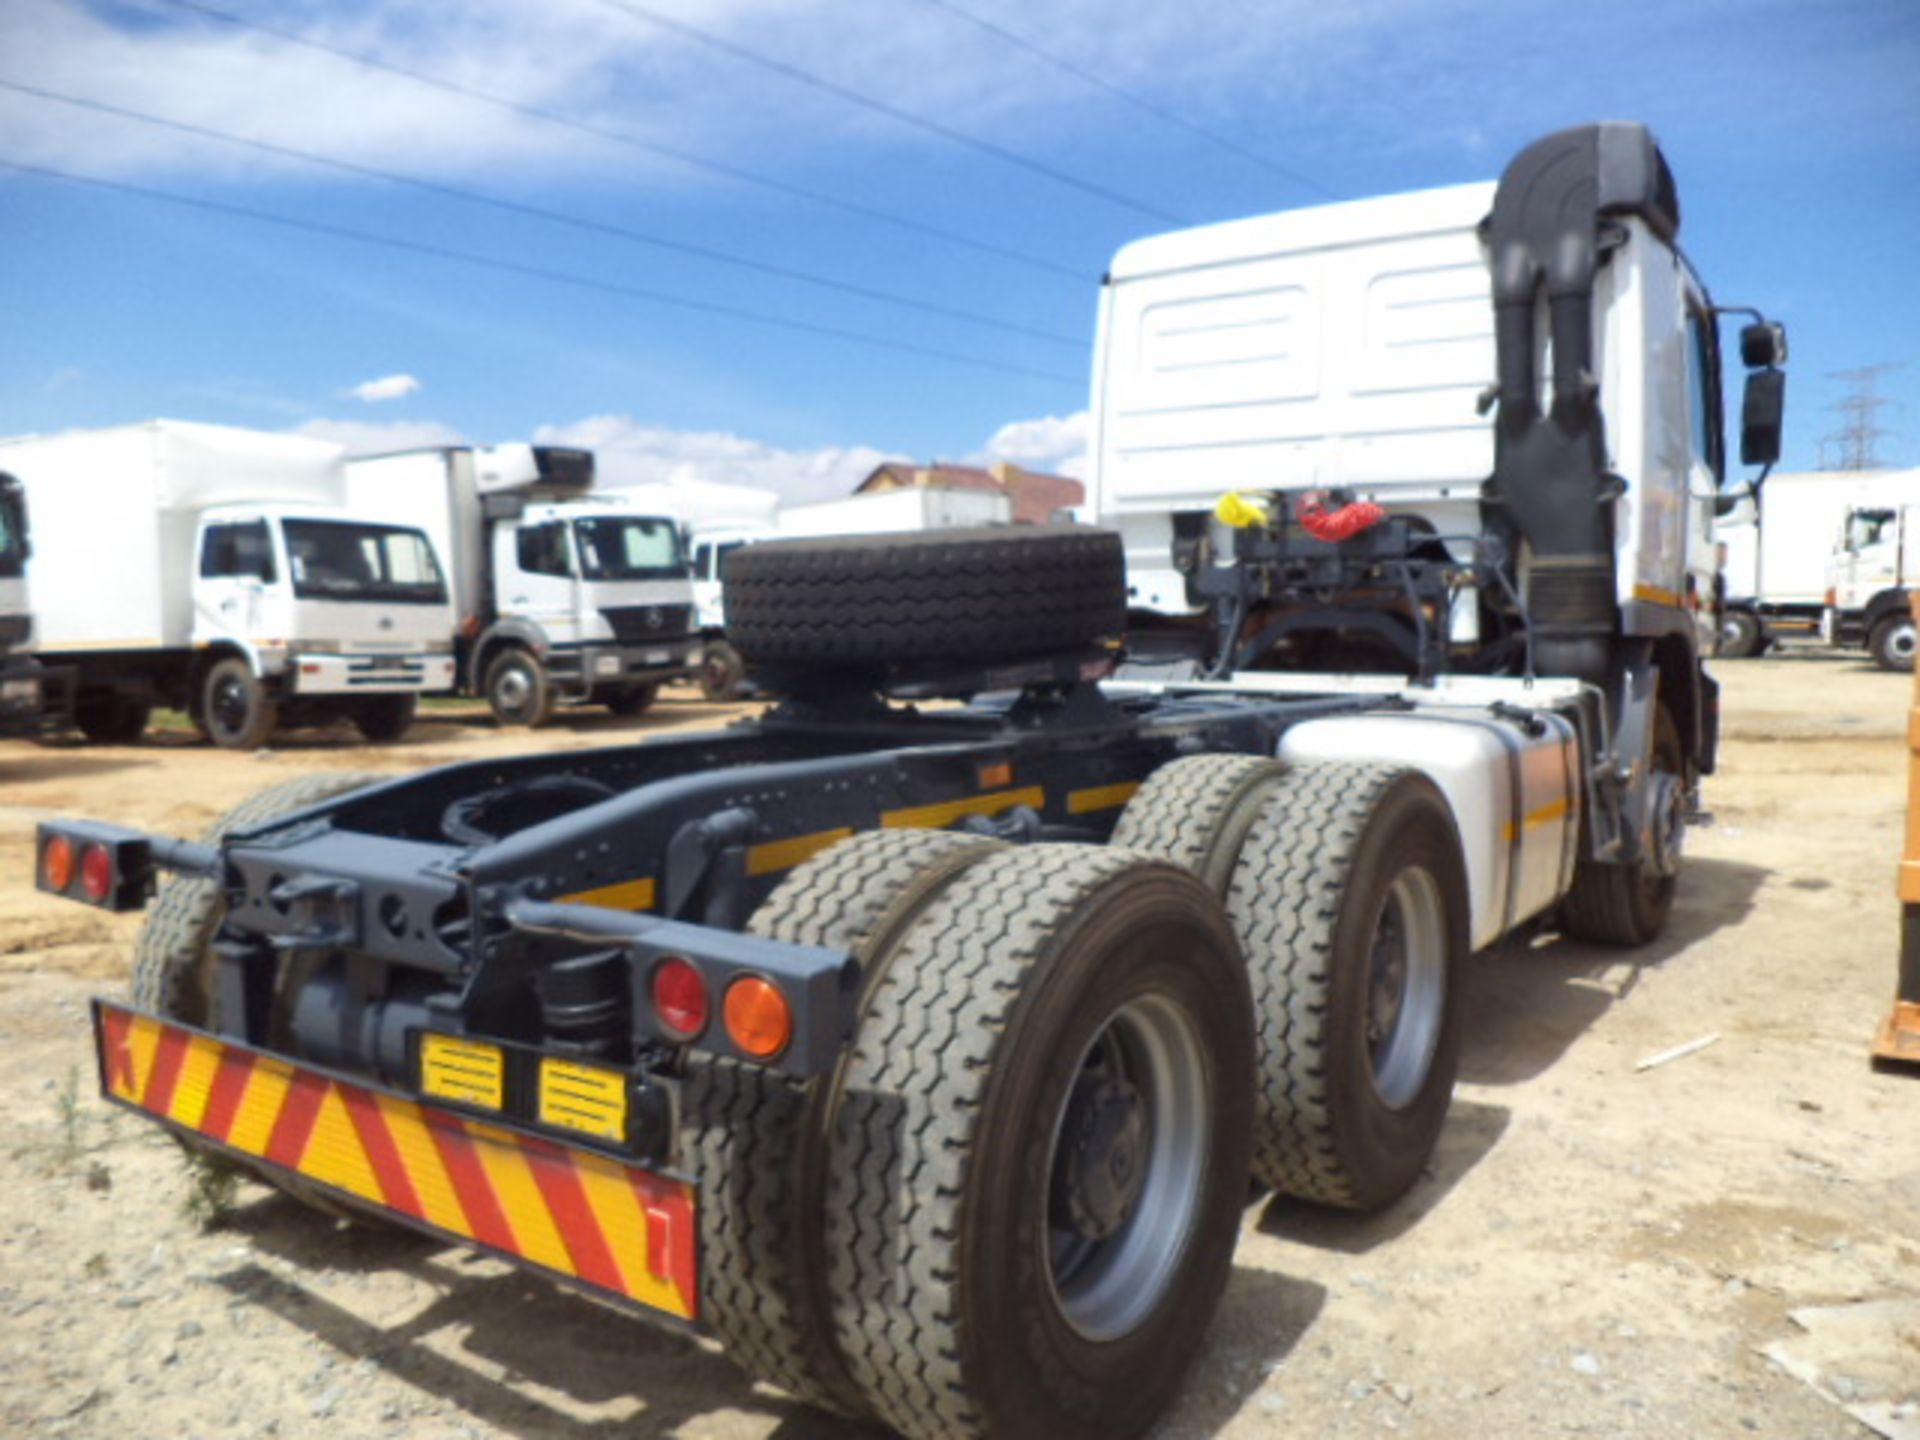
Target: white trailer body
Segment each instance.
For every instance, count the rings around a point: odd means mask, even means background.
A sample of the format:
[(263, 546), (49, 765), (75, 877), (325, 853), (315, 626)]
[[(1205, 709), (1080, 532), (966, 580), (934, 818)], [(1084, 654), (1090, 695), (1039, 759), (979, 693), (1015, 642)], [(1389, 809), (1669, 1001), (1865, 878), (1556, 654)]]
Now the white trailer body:
[(1012, 523), (1012, 499), (1001, 491), (908, 487), (781, 509), (776, 521), (780, 536), (790, 538), (897, 533)]
[(446, 447), (355, 459), (347, 465), (348, 493), (355, 507), (423, 528), (449, 556), (458, 625), (449, 631), (459, 661), (458, 688), (486, 699), (502, 723), (538, 724), (556, 703), (603, 703), (623, 714), (639, 714), (651, 704), (661, 682), (689, 674), (698, 659), (692, 590), (675, 518), (631, 505), (622, 496), (593, 493), (594, 459), (590, 452), (524, 444)]
[(162, 420), (137, 425), (0, 441), (0, 466), (23, 482), (36, 531), (31, 573), (38, 650), (47, 663), (74, 672), (76, 719), (91, 736), (120, 739), (138, 734), (153, 703), (169, 703), (209, 720), (211, 671), (225, 667), (225, 721), (209, 727), (216, 740), (249, 746), (264, 742), (285, 710), (318, 719), (350, 714), (372, 733), (403, 730), (412, 697), (451, 686), (450, 608), (437, 557), (423, 533), (374, 523), (344, 507), (346, 490), (341, 447), (300, 437)]

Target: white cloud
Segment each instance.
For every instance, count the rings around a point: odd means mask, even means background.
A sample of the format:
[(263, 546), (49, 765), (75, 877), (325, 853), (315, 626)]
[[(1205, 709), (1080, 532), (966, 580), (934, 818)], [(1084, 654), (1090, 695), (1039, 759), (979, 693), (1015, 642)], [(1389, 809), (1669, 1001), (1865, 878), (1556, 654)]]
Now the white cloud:
[(345, 446), (350, 453), (360, 455), (465, 443), (461, 433), (446, 424), (432, 420), (376, 422), (351, 419), (314, 418), (292, 428), (292, 433), (330, 441)]
[(362, 382), (349, 388), (344, 394), (367, 403), (376, 403), (401, 398), (416, 392), (422, 388), (421, 382), (410, 374), (398, 373)]
[(902, 457), (863, 444), (786, 449), (729, 432), (681, 430), (645, 424), (623, 415), (599, 415), (567, 424), (542, 426), (534, 433), (534, 442), (594, 449), (599, 482), (620, 489), (644, 484), (706, 482), (773, 490), (786, 505), (848, 495), (877, 464)]
[(1049, 416), (1010, 422), (1000, 427), (988, 441), (983, 451), (975, 458), (979, 461), (1005, 460), (1023, 468), (1085, 480), (1090, 473), (1089, 436), (1089, 413), (1084, 409), (1065, 416)]

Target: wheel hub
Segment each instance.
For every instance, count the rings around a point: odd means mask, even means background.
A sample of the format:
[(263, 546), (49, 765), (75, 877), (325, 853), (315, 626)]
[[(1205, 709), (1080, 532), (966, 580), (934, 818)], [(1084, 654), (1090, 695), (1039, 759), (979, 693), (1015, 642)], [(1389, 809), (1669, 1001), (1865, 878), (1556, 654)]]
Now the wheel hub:
[(1920, 638), (1911, 622), (1896, 628), (1889, 640), (1888, 649), (1893, 657), (1903, 662), (1910, 662), (1915, 658), (1916, 648), (1920, 648)]
[(1685, 790), (1678, 777), (1662, 769), (1652, 775), (1649, 801), (1651, 824), (1648, 839), (1648, 852), (1654, 872), (1663, 879), (1677, 876), (1681, 865), (1686, 823)]
[(1396, 912), (1390, 906), (1377, 930), (1372, 953), (1367, 1028), (1367, 1043), (1377, 1059), (1381, 1048), (1395, 1033), (1407, 989), (1407, 948)]
[(230, 731), (238, 731), (247, 719), (248, 703), (244, 687), (236, 680), (228, 678), (222, 681), (216, 688), (213, 709), (214, 716), (223, 728)]
[(1125, 1225), (1146, 1183), (1149, 1140), (1146, 1110), (1139, 1089), (1123, 1077), (1097, 1072), (1082, 1072), (1069, 1099), (1055, 1162), (1051, 1211), (1054, 1224), (1088, 1240), (1103, 1240)]
[(508, 708), (516, 710), (524, 706), (527, 701), (531, 688), (525, 675), (518, 670), (509, 670), (498, 680), (498, 690), (501, 701)]

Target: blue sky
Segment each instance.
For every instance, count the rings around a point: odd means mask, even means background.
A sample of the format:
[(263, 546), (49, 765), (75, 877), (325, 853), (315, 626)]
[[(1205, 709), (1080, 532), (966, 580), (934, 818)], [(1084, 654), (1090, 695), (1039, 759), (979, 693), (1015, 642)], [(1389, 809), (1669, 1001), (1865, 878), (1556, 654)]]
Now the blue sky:
[[(1761, 305), (1792, 330), (1787, 468), (1813, 468), (1844, 386), (1827, 373), (1886, 360), (1883, 457), (1920, 461), (1920, 0), (1623, 0), (1610, 4), (1377, 0), (1199, 0), (1126, 6), (1104, 0), (645, 0), (647, 8), (1075, 179), (1050, 179), (754, 65), (603, 0), (195, 1), (344, 50), (779, 182), (760, 187), (229, 24), (167, 0), (6, 0), (0, 7), (0, 78), (571, 217), (566, 225), (0, 89), (0, 160), (195, 197), (985, 362), (900, 352), (0, 168), (0, 434), (166, 416), (333, 435), (363, 446), (536, 436), (596, 443), (633, 479), (689, 474), (814, 496), (842, 490), (881, 455), (1007, 458), (1074, 469), (1081, 450), (1096, 280), (1116, 247), (1137, 235), (1313, 202), (1491, 177), (1531, 137), (1594, 117), (1642, 119), (1659, 134), (1680, 181), (1684, 243), (1722, 302)], [(1018, 334), (635, 242), (636, 233), (1011, 323)], [(970, 12), (1229, 142), (1200, 137), (1017, 49), (948, 7)], [(1024, 264), (886, 221), (882, 214), (1044, 260)], [(796, 187), (879, 215), (798, 198)]]

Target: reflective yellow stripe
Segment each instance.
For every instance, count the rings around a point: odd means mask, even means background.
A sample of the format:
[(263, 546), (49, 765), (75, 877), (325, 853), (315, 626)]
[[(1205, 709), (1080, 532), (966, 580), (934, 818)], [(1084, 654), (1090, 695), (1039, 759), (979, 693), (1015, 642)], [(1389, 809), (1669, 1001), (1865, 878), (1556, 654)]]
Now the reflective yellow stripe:
[(228, 1144), (249, 1154), (263, 1155), (291, 1081), (292, 1069), (282, 1062), (261, 1056), (255, 1063), (228, 1137)]
[(191, 1127), (198, 1128), (204, 1117), (214, 1077), (218, 1069), (222, 1047), (213, 1041), (194, 1036), (189, 1039), (180, 1074), (169, 1109), (172, 1118)]
[(373, 1171), (337, 1086), (329, 1085), (320, 1104), (308, 1141), (298, 1163), (300, 1172), (348, 1192), (379, 1203), (384, 1202), (384, 1193)]
[(1069, 814), (1081, 814), (1123, 806), (1140, 788), (1139, 782), (1124, 782), (1069, 792), (1067, 800), (1067, 809)]
[(585, 1152), (573, 1153), (574, 1170), (628, 1293), (643, 1302), (685, 1314), (688, 1307), (674, 1286), (654, 1276), (647, 1267), (647, 1221), (627, 1174), (614, 1164)]
[(568, 1276), (575, 1273), (574, 1265), (518, 1144), (512, 1136), (487, 1126), (469, 1123), (475, 1153), (491, 1185), (501, 1211), (513, 1232), (519, 1254)]
[(655, 881), (651, 878), (640, 878), (593, 889), (559, 896), (561, 903), (577, 903), (624, 911), (639, 911), (651, 909), (655, 899)]
[(854, 834), (852, 827), (841, 827), (754, 845), (747, 852), (747, 871), (750, 876), (759, 876), (793, 868), (829, 846)]
[(1680, 608), (1684, 605), (1683, 598), (1675, 592), (1643, 583), (1636, 583), (1633, 590), (1633, 596), (1637, 600)]
[(472, 1232), (438, 1151), (417, 1107), (378, 1093), (374, 1096), (428, 1222), (459, 1236), (471, 1238)]
[[(1563, 797), (1542, 806), (1527, 814), (1521, 822), (1520, 831), (1526, 831), (1561, 818), (1569, 812), (1570, 801)], [(1509, 821), (1503, 828), (1503, 840), (1510, 843), (1516, 836), (1515, 826)]]
[(1044, 806), (1045, 796), (1042, 787), (1033, 786), (882, 813), (882, 826), (888, 828), (945, 828), (955, 820), (970, 815), (992, 815), (1021, 804), (1038, 810)]
[(128, 1047), (132, 1062), (133, 1083), (128, 1097), (137, 1101), (145, 1092), (160, 1037), (160, 1027), (154, 1022), (142, 1016), (134, 1016), (128, 1032)]

